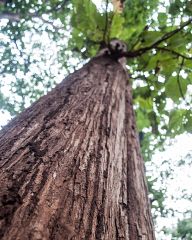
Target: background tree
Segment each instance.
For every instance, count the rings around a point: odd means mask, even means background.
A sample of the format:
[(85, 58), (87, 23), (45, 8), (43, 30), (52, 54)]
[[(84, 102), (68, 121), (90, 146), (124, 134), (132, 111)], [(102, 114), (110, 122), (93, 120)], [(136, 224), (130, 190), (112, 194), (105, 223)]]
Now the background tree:
[[(111, 2), (103, 1), (103, 8), (98, 9), (91, 1), (86, 0), (78, 1), (73, 1), (29, 1), (1, 1), (1, 48), (1, 62), (0, 69), (3, 77), (1, 83), (1, 101), (2, 109), (14, 115), (51, 89), (63, 76), (72, 71), (97, 53), (100, 46), (108, 43), (110, 39), (118, 38), (126, 42), (128, 46), (127, 57), (127, 64), (132, 81), (133, 93), (138, 128), (140, 135), (143, 154), (146, 161), (150, 161), (154, 148), (162, 147), (162, 143), (169, 137), (173, 137), (186, 131), (190, 132), (192, 127), (191, 98), (191, 68), (192, 64), (191, 45), (191, 1), (173, 1), (169, 4), (162, 1), (137, 1), (125, 1), (123, 12), (113, 12)], [(150, 187), (155, 199), (157, 198), (161, 209), (163, 199), (162, 194), (156, 192)], [(6, 88), (15, 95), (9, 96), (4, 94)], [(149, 178), (149, 187), (154, 182)], [(51, 50), (56, 53), (52, 54)]]

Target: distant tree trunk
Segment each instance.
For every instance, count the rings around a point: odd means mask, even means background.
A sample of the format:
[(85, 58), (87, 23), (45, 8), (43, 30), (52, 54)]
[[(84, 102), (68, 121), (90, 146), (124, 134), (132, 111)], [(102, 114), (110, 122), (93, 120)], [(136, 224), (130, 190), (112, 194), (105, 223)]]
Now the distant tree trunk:
[(92, 60), (81, 69), (70, 75), (60, 84), (45, 96), (40, 99), (16, 118), (0, 132), (0, 239), (7, 240), (38, 240), (96, 239), (113, 240), (124, 239), (128, 240), (149, 239), (154, 239), (153, 228), (147, 194), (143, 161), (141, 157), (132, 105), (131, 88), (128, 82), (128, 76), (120, 64), (107, 57), (99, 57)]

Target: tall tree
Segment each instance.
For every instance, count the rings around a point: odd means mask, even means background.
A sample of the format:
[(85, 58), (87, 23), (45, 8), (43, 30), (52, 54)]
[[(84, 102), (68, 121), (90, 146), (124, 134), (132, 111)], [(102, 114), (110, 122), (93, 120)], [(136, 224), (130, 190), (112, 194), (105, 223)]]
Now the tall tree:
[(126, 72), (120, 64), (108, 57), (99, 57), (94, 59), (80, 70), (72, 74), (47, 95), (42, 98), (10, 123), (1, 134), (1, 144), (0, 148), (1, 162), (1, 193), (0, 197), (1, 207), (1, 239), (8, 239), (141, 239), (154, 239), (144, 174), (143, 163), (140, 153), (132, 105), (131, 91)]
[[(108, 48), (111, 52), (110, 39), (118, 38), (127, 44), (128, 50), (121, 52), (115, 57), (110, 55), (94, 59), (80, 71), (68, 77), (66, 81), (40, 100), (2, 131), (2, 177), (3, 185), (1, 197), (2, 215), (2, 235), (12, 237), (15, 233), (13, 222), (23, 216), (22, 228), (30, 237), (30, 231), (37, 235), (32, 238), (38, 238), (38, 234), (57, 238), (71, 229), (69, 236), (77, 236), (78, 232), (94, 239), (96, 233), (98, 238), (109, 232), (120, 238), (122, 233), (127, 240), (128, 236), (122, 225), (126, 220), (130, 238), (146, 237), (153, 238), (150, 216), (148, 208), (142, 163), (139, 154), (139, 148), (136, 139), (135, 122), (131, 103), (130, 84), (133, 88), (133, 96), (139, 134), (142, 140), (143, 155), (147, 161), (155, 147), (160, 146), (166, 137), (172, 137), (185, 131), (191, 131), (192, 120), (190, 92), (191, 60), (191, 6), (188, 2), (174, 1), (169, 5), (162, 1), (129, 1), (113, 1), (115, 11), (111, 11), (110, 1), (104, 1), (104, 9), (100, 10), (89, 0), (75, 1), (56, 1), (1, 1), (0, 5), (1, 31), (3, 36), (0, 69), (3, 76), (2, 89), (11, 75), (10, 91), (14, 92), (16, 97), (7, 97), (1, 92), (0, 98), (3, 108), (14, 115), (40, 96), (46, 93), (56, 82), (54, 73), (56, 68), (66, 67), (71, 71), (77, 58), (85, 59), (94, 57), (100, 47)], [(42, 202), (46, 200), (55, 202), (49, 218), (48, 230), (42, 233), (45, 225), (34, 226), (35, 218), (38, 214), (38, 209), (45, 211), (46, 207)], [(126, 56), (129, 70), (129, 87), (125, 83), (127, 77), (117, 59)], [(108, 203), (112, 204), (113, 214), (111, 226), (106, 219), (106, 207)], [(52, 184), (57, 180), (57, 187), (63, 182), (63, 188), (68, 193), (54, 193)], [(119, 207), (115, 208), (113, 198), (108, 199), (113, 189), (116, 185), (113, 195), (119, 196), (118, 201)], [(74, 220), (87, 218), (85, 232)], [(49, 39), (50, 49), (41, 41), (37, 42), (37, 35)], [(58, 205), (68, 207), (68, 212), (62, 210), (66, 221), (62, 222), (62, 214), (58, 212)], [(76, 207), (84, 204), (81, 210), (82, 216), (73, 215)], [(77, 189), (76, 178), (82, 180), (83, 189)], [(60, 175), (54, 170), (60, 159), (59, 170), (66, 170)], [(70, 213), (69, 201), (79, 198), (79, 204), (71, 203), (72, 209)], [(11, 177), (14, 170), (18, 171), (16, 179)], [(80, 111), (76, 108), (83, 102), (84, 108)], [(34, 202), (30, 215), (29, 202)], [(78, 163), (83, 174), (77, 173)], [(54, 51), (58, 51), (57, 59), (53, 57)], [(104, 167), (102, 159), (111, 166)], [(27, 229), (27, 215), (31, 225)], [(122, 165), (115, 164), (120, 157)], [(85, 199), (85, 204), (80, 196), (82, 192)], [(53, 221), (59, 224), (56, 231)], [(42, 196), (46, 191), (52, 196)], [(74, 119), (82, 119), (83, 125)], [(173, 104), (171, 108), (167, 106), (167, 102)], [(108, 231), (109, 225), (115, 229)], [(128, 192), (125, 197), (122, 189)], [(60, 158), (62, 148), (64, 156)], [(83, 89), (80, 95), (77, 90)], [(94, 214), (89, 214), (91, 208)], [(31, 195), (27, 190), (32, 189)], [(20, 213), (21, 209), (27, 213)], [(90, 122), (86, 121), (88, 115)], [(58, 201), (64, 201), (63, 205)], [(116, 83), (117, 87), (113, 90)]]

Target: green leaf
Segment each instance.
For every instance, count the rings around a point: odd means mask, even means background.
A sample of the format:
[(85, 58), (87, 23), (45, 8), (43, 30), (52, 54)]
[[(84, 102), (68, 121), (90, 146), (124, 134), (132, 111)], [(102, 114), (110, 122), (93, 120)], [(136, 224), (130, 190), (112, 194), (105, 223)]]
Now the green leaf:
[(191, 132), (192, 130), (192, 111), (190, 110), (186, 110), (185, 118), (186, 122), (184, 125), (186, 131)]
[(173, 47), (177, 47), (178, 49), (179, 46), (183, 46), (183, 44), (184, 44), (186, 40), (183, 35), (184, 34), (179, 33), (175, 35), (176, 36), (171, 37), (169, 41), (168, 40), (168, 45), (173, 48)]
[(160, 12), (158, 15), (158, 20), (161, 26), (162, 24), (163, 26), (166, 24), (167, 18), (167, 14), (165, 13)]
[(160, 61), (161, 73), (163, 74), (167, 77), (170, 77), (172, 74), (176, 69), (178, 65), (178, 59), (174, 59), (172, 55), (170, 54), (166, 54), (167, 58), (166, 56), (164, 60), (163, 58), (161, 62)]
[(174, 16), (180, 13), (180, 8), (179, 4), (175, 3), (173, 3), (170, 5), (169, 12), (169, 13), (173, 15)]
[(117, 13), (115, 14), (114, 15), (112, 21), (111, 27), (110, 30), (110, 38), (119, 38), (119, 37), (123, 30), (123, 24), (125, 20), (123, 16)]
[(139, 103), (140, 107), (146, 111), (146, 112), (150, 112), (153, 108), (153, 102), (151, 98), (149, 97), (145, 99), (141, 97), (137, 97), (139, 98), (135, 99), (135, 102), (138, 103)]
[(148, 46), (157, 41), (162, 37), (162, 33), (157, 31), (148, 31), (144, 33), (142, 37), (143, 37), (143, 42), (144, 44), (142, 45), (146, 46), (146, 45)]
[(150, 126), (150, 122), (146, 113), (145, 113), (139, 109), (136, 110), (137, 120), (137, 127), (140, 132), (143, 128), (151, 127)]
[(185, 60), (185, 67), (189, 68), (190, 70), (192, 67), (192, 59), (190, 60)]
[(83, 34), (83, 36), (88, 38), (88, 39), (96, 41), (100, 41), (102, 39), (105, 23), (105, 17), (101, 15), (102, 14), (97, 11), (97, 9), (95, 5), (92, 1), (88, 0), (76, 1), (78, 0), (73, 0), (74, 4), (73, 14), (71, 18), (71, 24), (73, 27), (73, 31), (78, 30), (81, 34), (81, 38)]
[(119, 34), (119, 39), (126, 41), (129, 40), (129, 39), (135, 32), (136, 31), (138, 30), (134, 27), (129, 27), (131, 28), (123, 28), (121, 32)]
[(165, 92), (168, 98), (169, 96), (173, 101), (177, 102), (182, 96), (182, 94), (185, 95), (187, 88), (187, 80), (182, 78), (181, 76), (178, 80), (178, 78), (177, 76), (175, 77), (170, 77), (165, 85)]
[(169, 122), (169, 130), (171, 134), (175, 135), (176, 133), (178, 134), (184, 132), (183, 122), (185, 114), (186, 114), (186, 110), (180, 109), (178, 110), (174, 110), (170, 113)]

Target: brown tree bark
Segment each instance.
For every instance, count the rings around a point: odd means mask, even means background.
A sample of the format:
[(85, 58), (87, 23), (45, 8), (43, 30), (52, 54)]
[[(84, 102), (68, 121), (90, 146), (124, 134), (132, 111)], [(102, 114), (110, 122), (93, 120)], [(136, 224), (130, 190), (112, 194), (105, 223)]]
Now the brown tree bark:
[(0, 239), (7, 240), (38, 240), (96, 239), (113, 240), (124, 239), (128, 240), (149, 239), (154, 239), (153, 230), (145, 180), (143, 161), (141, 157), (132, 105), (131, 88), (128, 82), (128, 76), (120, 64), (107, 57), (99, 57), (92, 60), (81, 69), (70, 75), (54, 89), (35, 103), (7, 125), (0, 133)]

